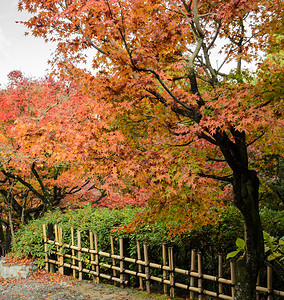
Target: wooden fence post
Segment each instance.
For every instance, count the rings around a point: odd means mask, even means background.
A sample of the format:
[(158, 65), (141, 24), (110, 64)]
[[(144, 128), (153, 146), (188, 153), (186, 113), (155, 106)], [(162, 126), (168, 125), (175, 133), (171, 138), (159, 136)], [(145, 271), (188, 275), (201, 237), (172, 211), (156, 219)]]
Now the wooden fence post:
[(98, 244), (98, 240), (96, 232), (94, 235), (95, 249), (95, 253), (96, 251), (95, 257), (96, 269), (97, 277), (95, 281), (97, 283), (101, 282), (100, 281), (100, 268), (99, 263)]
[(82, 278), (82, 265), (81, 248), (81, 234), (79, 230), (77, 230), (77, 239), (78, 255), (77, 253), (78, 261), (79, 274), (78, 278), (81, 282)]
[(58, 235), (59, 251), (59, 273), (62, 275), (64, 275), (64, 269), (63, 262), (64, 264), (63, 249), (63, 245), (62, 240), (63, 238), (62, 227), (58, 227)]
[[(58, 228), (56, 223), (54, 226), (55, 240), (56, 244), (57, 242), (56, 249), (56, 262), (59, 262), (59, 253), (58, 238)], [(57, 266), (58, 268), (58, 263)]]
[[(196, 255), (196, 251), (197, 250), (193, 249), (191, 251), (191, 266), (190, 271), (193, 272), (195, 271), (195, 267)], [(194, 277), (192, 276), (190, 276), (190, 286), (193, 287), (194, 287)], [(194, 300), (194, 298), (195, 296), (193, 291), (190, 291), (190, 300)]]
[[(47, 225), (43, 224), (43, 230), (44, 244), (45, 260), (45, 269), (47, 273), (49, 271), (48, 264), (48, 258), (47, 243), (47, 239), (46, 226)], [(2, 226), (1, 223), (0, 225)]]
[(272, 292), (273, 294), (272, 278), (272, 266), (268, 265), (267, 268), (267, 282), (268, 296), (267, 300), (273, 300), (273, 296)]
[(201, 300), (202, 300), (203, 296), (202, 295), (202, 269), (201, 258), (201, 254), (199, 251), (197, 256), (198, 270), (198, 284), (199, 294), (198, 299)]
[(231, 288), (232, 298), (234, 300), (235, 296), (235, 263), (231, 261), (230, 263), (231, 275), (231, 280), (232, 284)]
[[(94, 250), (94, 237), (92, 231), (89, 231), (90, 246), (90, 250)], [(95, 256), (92, 252), (90, 255), (91, 266), (91, 270), (94, 271), (95, 271), (95, 264), (94, 266), (95, 260)]]
[[(55, 241), (54, 228), (53, 224), (52, 223), (48, 223), (47, 232), (47, 239), (53, 241)], [(52, 263), (47, 264), (49, 265), (49, 272), (54, 273), (55, 273), (55, 265)], [(49, 259), (56, 260), (56, 254), (51, 254)]]
[[(111, 254), (113, 255), (115, 254), (114, 249), (114, 242), (113, 237), (114, 236), (110, 235), (111, 249)], [(116, 264), (115, 260), (116, 259), (112, 258), (112, 266), (114, 267)], [(116, 269), (115, 271), (114, 268), (112, 273), (115, 278), (116, 276)], [(114, 280), (113, 279), (113, 284), (115, 285), (118, 283)]]
[[(222, 266), (223, 264), (222, 259), (222, 255), (219, 254), (218, 257), (218, 279), (221, 278), (222, 278), (223, 274), (223, 270)], [(218, 294), (222, 294), (223, 292), (223, 286), (221, 282), (218, 282)]]
[(169, 247), (168, 250), (169, 267), (170, 269), (169, 273), (170, 281), (170, 297), (175, 297), (174, 280), (174, 268), (173, 251), (173, 247)]
[[(165, 266), (166, 266), (167, 262), (166, 245), (164, 242), (162, 245), (162, 265)], [(167, 284), (163, 284), (163, 287), (164, 295), (167, 295)], [(163, 280), (166, 280), (167, 278), (167, 271), (165, 270), (163, 270)]]
[(145, 269), (145, 273), (146, 279), (145, 277), (146, 283), (146, 290), (149, 294), (150, 292), (150, 272), (149, 263), (148, 252), (147, 243), (144, 243), (144, 253)]
[(120, 286), (123, 287), (124, 285), (124, 268), (123, 251), (123, 240), (121, 237), (119, 240), (119, 244), (120, 260)]
[[(137, 259), (140, 260), (142, 259), (141, 252), (140, 244), (139, 240), (136, 240), (137, 248)], [(143, 281), (142, 277), (139, 276), (139, 289), (142, 290), (143, 290)], [(138, 272), (141, 273), (142, 273), (142, 267), (139, 263), (138, 265)]]
[[(71, 245), (74, 246), (75, 246), (74, 235), (74, 229), (75, 228), (71, 227)], [(71, 250), (72, 260), (72, 265), (75, 266), (76, 266), (75, 255), (75, 250), (73, 249)], [(74, 269), (72, 270), (73, 276), (73, 278), (76, 278), (76, 270)]]
[[(260, 273), (259, 271), (257, 278), (256, 287), (258, 287), (260, 283)], [(259, 292), (256, 292), (256, 300), (260, 300), (260, 296)]]

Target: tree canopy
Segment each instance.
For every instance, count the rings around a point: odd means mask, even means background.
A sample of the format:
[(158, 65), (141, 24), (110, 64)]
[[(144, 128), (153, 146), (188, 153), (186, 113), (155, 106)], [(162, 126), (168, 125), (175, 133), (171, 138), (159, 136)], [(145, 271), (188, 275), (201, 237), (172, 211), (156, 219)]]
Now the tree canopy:
[[(45, 137), (54, 133), (56, 137), (50, 139), (56, 150), (51, 154), (63, 153), (61, 159), (68, 162), (70, 154), (84, 170), (89, 169), (103, 181), (103, 188), (108, 188), (108, 201), (132, 199), (133, 203), (146, 200), (155, 213), (167, 210), (169, 216), (174, 211), (184, 215), (185, 224), (191, 223), (195, 212), (203, 213), (204, 218), (211, 207), (223, 201), (232, 201), (242, 213), (245, 225), (246, 255), (239, 265), (241, 271), (237, 273), (237, 282), (247, 286), (242, 290), (237, 288), (237, 299), (253, 299), (255, 295), (255, 280), (263, 258), (263, 238), (258, 209), (259, 202), (260, 180), (265, 177), (261, 163), (267, 155), (273, 155), (283, 162), (283, 131), (283, 57), (275, 54), (282, 44), (281, 33), (283, 26), (283, 1), (229, 0), (224, 1), (190, 0), (156, 0), (123, 0), (119, 1), (103, 0), (64, 1), (60, 0), (19, 0), (19, 9), (32, 13), (31, 19), (24, 23), (32, 34), (57, 43), (57, 49), (52, 63), (56, 67), (54, 75), (76, 82), (81, 96), (68, 103), (67, 112), (73, 107), (75, 117), (69, 118), (62, 131), (54, 121), (46, 131)], [(93, 74), (77, 65), (86, 59), (85, 50), (92, 53)], [(254, 74), (245, 69), (244, 62), (256, 65)], [(86, 106), (86, 98), (88, 105), (96, 107), (94, 115)], [(63, 144), (68, 147), (63, 152), (58, 150)], [(270, 57), (263, 59), (263, 53), (270, 53)]]

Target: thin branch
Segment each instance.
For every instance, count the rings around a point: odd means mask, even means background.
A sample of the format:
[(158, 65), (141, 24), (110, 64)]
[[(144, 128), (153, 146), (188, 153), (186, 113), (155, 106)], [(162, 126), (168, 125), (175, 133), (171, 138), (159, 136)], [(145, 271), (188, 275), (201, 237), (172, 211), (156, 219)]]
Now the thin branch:
[(101, 53), (107, 56), (108, 56), (111, 54), (107, 51), (105, 51), (100, 48), (93, 43), (88, 37), (84, 35), (84, 31), (83, 30), (79, 25), (74, 23), (72, 17), (71, 17), (69, 18), (68, 18), (74, 25), (77, 30), (84, 38), (88, 43), (90, 46), (94, 48)]
[(2, 169), (1, 172), (6, 176), (10, 178), (18, 180), (21, 183), (28, 188), (29, 188), (32, 193), (40, 199), (44, 201), (45, 199), (45, 197), (36, 190), (35, 190), (31, 184), (27, 182), (19, 176), (17, 175), (15, 175)]
[(221, 162), (226, 162), (226, 160), (224, 159), (218, 159), (212, 158), (208, 156), (206, 156), (206, 160), (208, 161)]
[(165, 90), (173, 99), (175, 101), (185, 108), (187, 109), (191, 109), (191, 107), (181, 101), (172, 94), (172, 93), (162, 80), (157, 72), (151, 69), (147, 68), (136, 68), (138, 71), (149, 72), (153, 74)]
[[(164, 141), (150, 137), (146, 137), (163, 145), (164, 145), (172, 147), (183, 147), (189, 145), (193, 142), (192, 140), (186, 143), (182, 144), (173, 144), (165, 143)], [(145, 137), (147, 136), (139, 135), (137, 136), (141, 137)]]
[[(258, 109), (264, 107), (272, 102), (274, 99), (271, 99), (263, 103), (257, 107), (255, 108)], [(268, 91), (267, 91), (265, 92), (270, 92)]]
[(188, 132), (177, 133), (170, 129), (169, 128), (169, 132), (174, 135), (177, 136), (184, 136), (190, 133), (190, 131)]
[(31, 167), (31, 170), (34, 175), (36, 178), (40, 186), (42, 191), (46, 201), (47, 200), (49, 199), (48, 195), (49, 196), (47, 192), (46, 188), (43, 183), (36, 169), (35, 168), (36, 165), (34, 161)]
[(219, 176), (211, 174), (198, 173), (199, 176), (202, 177), (214, 179), (216, 180), (228, 182), (232, 184), (233, 182), (232, 174), (225, 176)]
[(206, 140), (212, 144), (216, 145), (217, 147), (218, 145), (218, 144), (216, 140), (212, 137), (211, 137), (208, 135), (203, 131), (204, 132), (201, 132), (198, 136), (198, 137)]
[(42, 118), (53, 108), (57, 106), (60, 102), (58, 99), (57, 102), (46, 108), (43, 112), (36, 120), (37, 123), (41, 118)]
[(254, 143), (263, 136), (264, 136), (265, 132), (261, 132), (263, 133), (257, 137), (252, 141), (246, 145), (248, 147)]
[(168, 105), (167, 101), (161, 94), (150, 88), (146, 88), (146, 92), (147, 91), (153, 95), (154, 95), (156, 99), (160, 101), (163, 105), (167, 107)]

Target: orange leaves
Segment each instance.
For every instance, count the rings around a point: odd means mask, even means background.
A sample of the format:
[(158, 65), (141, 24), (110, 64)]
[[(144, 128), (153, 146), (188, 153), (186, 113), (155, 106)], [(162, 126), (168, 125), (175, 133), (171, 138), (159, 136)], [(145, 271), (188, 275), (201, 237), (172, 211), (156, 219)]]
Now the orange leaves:
[[(9, 131), (19, 148), (17, 152), (48, 166), (63, 165), (62, 180), (56, 179), (58, 186), (76, 181), (76, 176), (94, 181), (108, 193), (103, 205), (114, 207), (120, 204), (145, 204), (141, 198), (148, 199), (159, 205), (169, 204), (173, 201), (188, 201), (192, 208), (207, 210), (221, 194), (227, 200), (229, 193), (221, 193), (224, 186), (213, 183), (212, 179), (198, 177), (201, 171), (225, 178), (231, 172), (220, 150), (220, 136), (228, 136), (227, 144), (222, 150), (232, 147), (229, 154), (238, 159), (242, 156), (234, 149), (241, 143), (236, 132), (249, 136), (242, 141), (242, 152), (265, 131), (271, 139), (274, 125), (280, 128), (281, 104), (281, 86), (283, 70), (275, 63), (268, 62), (262, 73), (252, 75), (242, 70), (242, 61), (254, 61), (257, 52), (273, 34), (274, 27), (281, 18), (279, 1), (234, 0), (192, 1), (190, 7), (180, 0), (166, 1), (162, 0), (104, 1), (100, 0), (66, 1), (51, 1), (21, 0), (20, 5), (29, 11), (37, 10), (36, 16), (25, 23), (34, 33), (48, 40), (60, 39), (53, 63), (58, 65), (57, 74), (67, 82), (33, 84), (33, 88), (11, 90), (23, 110), (16, 109), (13, 116), (6, 112), (5, 120), (12, 120), (14, 131)], [(93, 74), (76, 66), (84, 59), (84, 49), (89, 49), (93, 60)], [(221, 69), (230, 61), (238, 70), (229, 74), (231, 68)], [(43, 100), (26, 103), (27, 94), (31, 100), (39, 98)], [(201, 212), (200, 218), (207, 219)]]

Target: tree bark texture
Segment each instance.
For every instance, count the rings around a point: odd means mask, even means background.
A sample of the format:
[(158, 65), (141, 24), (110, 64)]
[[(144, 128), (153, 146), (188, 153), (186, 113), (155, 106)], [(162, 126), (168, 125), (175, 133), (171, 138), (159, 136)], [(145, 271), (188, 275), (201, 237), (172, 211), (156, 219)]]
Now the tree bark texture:
[(256, 299), (256, 282), (258, 273), (263, 263), (264, 255), (264, 242), (261, 222), (259, 214), (259, 181), (255, 171), (247, 171), (245, 175), (240, 173), (234, 174), (234, 180), (233, 184), (235, 203), (241, 212), (244, 220), (244, 238), (246, 245), (245, 253), (244, 257), (236, 262), (236, 289), (235, 300), (252, 300)]

